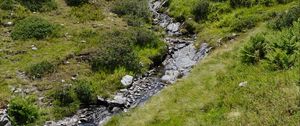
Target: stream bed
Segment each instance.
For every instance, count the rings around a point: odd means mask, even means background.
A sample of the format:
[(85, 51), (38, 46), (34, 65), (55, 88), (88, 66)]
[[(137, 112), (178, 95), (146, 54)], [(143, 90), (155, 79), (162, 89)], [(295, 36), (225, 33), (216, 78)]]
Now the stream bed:
[(199, 49), (194, 46), (195, 36), (190, 34), (191, 37), (183, 36), (180, 32), (181, 26), (182, 28), (182, 23), (176, 21), (172, 18), (166, 14), (157, 12), (168, 0), (149, 0), (149, 8), (153, 15), (153, 19), (154, 25), (158, 25), (163, 28), (164, 28), (167, 34), (164, 40), (168, 46), (168, 54), (164, 60), (159, 66), (155, 67), (147, 72), (143, 75), (135, 77), (132, 82), (127, 88), (119, 90), (115, 95), (113, 99), (105, 99), (98, 96), (98, 101), (96, 105), (92, 105), (87, 108), (79, 109), (76, 114), (71, 117), (65, 117), (64, 119), (57, 121), (47, 121), (44, 126), (94, 126), (103, 125), (114, 115), (122, 112), (126, 112), (133, 108), (143, 104), (152, 96), (158, 93), (162, 89), (170, 84), (174, 83), (177, 79), (188, 75), (193, 66), (198, 63), (201, 59), (205, 57), (210, 49), (207, 43), (203, 43)]

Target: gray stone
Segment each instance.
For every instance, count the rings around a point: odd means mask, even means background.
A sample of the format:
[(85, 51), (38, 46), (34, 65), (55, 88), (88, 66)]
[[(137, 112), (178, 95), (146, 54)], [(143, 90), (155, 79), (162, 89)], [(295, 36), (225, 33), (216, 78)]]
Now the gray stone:
[(10, 21), (8, 22), (3, 23), (3, 26), (8, 27), (15, 25), (14, 24), (14, 23)]
[(132, 84), (133, 80), (133, 76), (127, 75), (122, 78), (121, 82), (124, 86), (128, 86)]
[(179, 22), (176, 23), (172, 23), (167, 26), (167, 30), (173, 33), (177, 32), (178, 30), (179, 32), (180, 24)]

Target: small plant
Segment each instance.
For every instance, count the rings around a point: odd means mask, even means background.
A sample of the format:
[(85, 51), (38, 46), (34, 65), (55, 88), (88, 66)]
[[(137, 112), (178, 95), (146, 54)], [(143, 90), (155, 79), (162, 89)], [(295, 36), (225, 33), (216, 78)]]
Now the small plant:
[(235, 20), (232, 25), (231, 23), (231, 25), (230, 28), (231, 26), (231, 31), (236, 32), (241, 32), (245, 30), (250, 29), (254, 27), (255, 27), (257, 21), (256, 21), (255, 17), (248, 16), (246, 17), (242, 17), (235, 19)]
[(196, 22), (197, 21), (202, 20), (206, 20), (210, 10), (208, 9), (210, 9), (210, 5), (208, 1), (204, 0), (201, 0), (197, 2), (194, 7), (192, 11), (192, 13), (195, 17)]
[(244, 47), (241, 52), (241, 58), (243, 63), (252, 64), (254, 64), (258, 62), (262, 59), (266, 59), (265, 58), (267, 52), (266, 47), (267, 42), (265, 38), (262, 34), (257, 34), (256, 36), (252, 37), (251, 38), (249, 44)]
[(91, 87), (91, 83), (86, 81), (77, 81), (75, 85), (75, 86), (74, 90), (77, 97), (80, 102), (84, 105), (89, 105), (89, 104), (94, 102), (95, 100), (94, 92)]
[(24, 99), (18, 97), (13, 99), (12, 99), (9, 106), (8, 111), (9, 116), (10, 116), (12, 121), (14, 124), (15, 125), (25, 125), (31, 123), (33, 123), (37, 118), (38, 120), (39, 115), (37, 107), (28, 101)]
[(66, 2), (68, 6), (78, 6), (89, 2), (89, 0), (65, 0), (65, 2)]
[(37, 39), (43, 39), (53, 34), (55, 30), (55, 27), (46, 20), (43, 19), (38, 17), (29, 17), (25, 19), (24, 19), (17, 23), (13, 30), (11, 35), (13, 39), (17, 40), (20, 39), (24, 39), (22, 40), (34, 38)]
[(66, 86), (59, 88), (55, 89), (53, 96), (53, 97), (55, 101), (54, 100), (54, 104), (60, 106), (60, 107), (64, 107), (69, 105), (74, 102), (75, 102), (74, 95), (70, 87), (64, 87)]
[(142, 28), (135, 28), (134, 31), (135, 34), (134, 35), (136, 39), (136, 43), (135, 44), (140, 46), (143, 47), (157, 47), (159, 40), (158, 36), (155, 35), (152, 31)]
[(251, 7), (253, 3), (251, 0), (229, 0), (230, 5), (232, 8), (245, 7)]
[(47, 61), (45, 61), (35, 64), (31, 65), (27, 71), (27, 73), (30, 77), (34, 79), (36, 78), (40, 78), (44, 76), (44, 75), (49, 73), (53, 73), (55, 69), (55, 66)]
[(50, 11), (56, 9), (57, 9), (57, 5), (55, 1), (56, 0), (16, 0), (19, 2), (24, 6), (30, 10), (31, 11)]

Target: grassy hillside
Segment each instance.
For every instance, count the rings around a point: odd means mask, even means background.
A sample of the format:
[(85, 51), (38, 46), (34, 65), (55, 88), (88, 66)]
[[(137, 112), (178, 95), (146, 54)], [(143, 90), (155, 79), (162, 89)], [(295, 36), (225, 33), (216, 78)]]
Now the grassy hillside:
[[(128, 9), (123, 7), (120, 1), (115, 1), (97, 0), (90, 2), (87, 0), (34, 0), (30, 1), (24, 0), (0, 0), (0, 91), (0, 109), (5, 108), (7, 104), (11, 103), (15, 104), (16, 110), (20, 106), (24, 106), (24, 110), (11, 111), (10, 116), (16, 118), (14, 123), (18, 123), (18, 125), (33, 125), (32, 122), (41, 125), (47, 120), (55, 120), (73, 114), (81, 106), (94, 102), (97, 95), (104, 97), (109, 97), (117, 90), (123, 87), (120, 81), (123, 76), (127, 74), (134, 74), (143, 72), (149, 69), (150, 65), (158, 60), (164, 55), (166, 46), (160, 39), (161, 33), (150, 31), (149, 10), (140, 6)], [(38, 111), (33, 120), (26, 122), (26, 118), (32, 116), (24, 114), (25, 117), (14, 117), (19, 111)], [(133, 1), (133, 5), (147, 5), (146, 1)], [(137, 11), (142, 8), (145, 15), (138, 15), (131, 13)], [(87, 98), (91, 98), (88, 103), (78, 96)], [(140, 22), (133, 25), (127, 20), (129, 19), (133, 22)], [(19, 122), (15, 122), (19, 118), (25, 118)], [(28, 109), (32, 106), (39, 109)], [(123, 13), (112, 13), (118, 11)], [(136, 18), (126, 18), (131, 16)]]
[[(189, 76), (182, 79), (165, 89), (155, 96), (144, 105), (129, 112), (114, 117), (107, 125), (112, 126), (146, 126), (153, 125), (157, 126), (208, 125), (219, 125), (223, 126), (232, 125), (300, 125), (299, 119), (300, 115), (299, 107), (300, 55), (299, 44), (299, 22), (296, 22), (299, 17), (298, 12), (299, 7), (294, 8), (298, 3), (294, 2), (287, 4), (273, 4), (269, 6), (258, 4), (248, 7), (241, 7), (233, 8), (229, 1), (221, 2), (208, 2), (214, 7), (215, 5), (221, 7), (216, 9), (227, 8), (224, 13), (210, 11), (206, 19), (195, 21), (195, 15), (191, 14), (193, 1), (182, 4), (182, 0), (172, 0), (169, 4), (170, 8), (168, 12), (179, 19), (184, 19), (187, 24), (190, 20), (197, 32), (199, 37), (197, 42), (200, 43), (204, 41), (209, 42), (217, 48), (194, 68)], [(240, 36), (232, 40), (219, 41), (236, 32)]]

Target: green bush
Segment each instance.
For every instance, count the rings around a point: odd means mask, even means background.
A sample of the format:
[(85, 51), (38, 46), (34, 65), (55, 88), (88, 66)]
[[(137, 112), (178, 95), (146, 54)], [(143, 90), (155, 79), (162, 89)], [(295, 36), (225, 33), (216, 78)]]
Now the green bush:
[(117, 0), (115, 4), (112, 9), (112, 13), (113, 12), (119, 15), (119, 16), (123, 16), (127, 15), (128, 18), (126, 19), (130, 21), (130, 23), (134, 23), (134, 19), (138, 21), (140, 21), (140, 19), (142, 19), (147, 22), (150, 21), (150, 12), (148, 8), (148, 1), (146, 0)]
[(56, 9), (57, 9), (57, 5), (55, 1), (56, 0), (16, 0), (31, 11), (50, 11)]
[(270, 22), (269, 21), (269, 26), (273, 29), (280, 30), (284, 28), (286, 28), (292, 26), (294, 21), (297, 21), (300, 16), (300, 7), (298, 6), (296, 7), (294, 7), (289, 10), (290, 11), (284, 12), (278, 15), (275, 19)]
[(135, 45), (138, 45), (142, 47), (157, 47), (158, 45), (159, 40), (158, 36), (157, 36), (151, 31), (147, 29), (143, 28), (134, 28), (133, 31), (134, 31), (134, 35), (136, 40)]
[(116, 32), (108, 33), (107, 35), (107, 39), (105, 39), (105, 41), (101, 46), (96, 56), (95, 55), (93, 59), (91, 62), (92, 70), (94, 71), (105, 70), (113, 72), (116, 68), (123, 67), (130, 71), (134, 71), (138, 73), (140, 65), (139, 64), (139, 60), (137, 56), (133, 51), (133, 44), (135, 43), (135, 39), (133, 35), (132, 34), (119, 31), (114, 31)]
[(14, 6), (15, 1), (13, 0), (0, 0), (0, 8), (4, 10), (11, 10), (15, 7)]
[(245, 30), (250, 29), (254, 27), (255, 27), (257, 20), (256, 21), (255, 17), (251, 16), (246, 16), (248, 17), (243, 17), (237, 18), (233, 21), (230, 27), (231, 27), (231, 31), (236, 32), (241, 32)]
[(90, 103), (94, 103), (95, 100), (94, 91), (92, 90), (91, 83), (86, 81), (77, 81), (75, 85), (75, 86), (74, 90), (77, 97), (80, 102), (84, 105), (89, 105)]
[(201, 1), (198, 1), (195, 5), (192, 10), (192, 14), (195, 16), (195, 20), (197, 21), (202, 20), (206, 20), (210, 10), (210, 5), (208, 1), (204, 0), (199, 0)]
[(265, 38), (262, 34), (257, 34), (256, 36), (252, 37), (251, 38), (249, 44), (244, 47), (241, 52), (241, 61), (244, 63), (250, 64), (254, 64), (258, 62), (263, 59), (265, 59), (266, 55), (267, 47), (267, 42)]
[(68, 6), (78, 6), (89, 2), (89, 0), (65, 0), (65, 2), (66, 2)]
[(13, 99), (12, 99), (9, 106), (8, 111), (8, 113), (14, 125), (25, 125), (31, 123), (33, 123), (37, 118), (38, 120), (39, 115), (37, 107), (25, 99), (19, 98), (18, 97)]
[(64, 86), (56, 89), (55, 90), (53, 95), (54, 101), (55, 99), (54, 104), (58, 106), (63, 107), (67, 106), (74, 102), (75, 102), (74, 94), (71, 88), (69, 87)]
[(38, 39), (43, 39), (50, 35), (54, 34), (55, 28), (55, 27), (46, 20), (43, 19), (38, 17), (29, 17), (27, 18), (22, 20), (18, 22), (12, 31), (12, 35), (11, 33), (12, 38), (16, 40), (21, 39), (26, 40), (24, 39), (29, 39), (33, 38)]
[(47, 61), (42, 61), (42, 62), (35, 64), (31, 65), (27, 71), (27, 73), (30, 77), (34, 79), (36, 78), (40, 78), (44, 76), (46, 74), (53, 73), (55, 69), (55, 66)]

